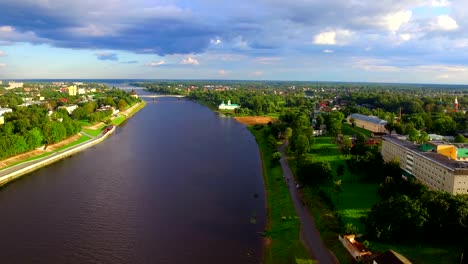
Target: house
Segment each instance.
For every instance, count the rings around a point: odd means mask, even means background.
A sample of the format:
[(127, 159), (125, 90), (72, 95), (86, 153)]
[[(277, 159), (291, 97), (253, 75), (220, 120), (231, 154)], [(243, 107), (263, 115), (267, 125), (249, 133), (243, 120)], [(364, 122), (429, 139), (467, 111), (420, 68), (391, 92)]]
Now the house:
[(413, 264), (409, 260), (402, 255), (392, 250), (387, 251), (383, 253), (379, 253), (374, 255), (370, 258), (370, 261), (366, 261), (367, 263), (372, 264)]
[(80, 95), (86, 94), (86, 89), (84, 88), (78, 88), (77, 93)]
[(367, 248), (356, 240), (356, 235), (354, 234), (350, 234), (352, 235), (348, 235), (340, 236), (338, 237), (341, 242), (345, 248), (352, 256), (355, 260), (360, 261), (365, 258), (371, 256), (372, 254)]
[(3, 116), (4, 114), (9, 112), (13, 112), (14, 111), (10, 108), (0, 108), (0, 124), (4, 124), (4, 116)]
[(70, 115), (72, 114), (74, 110), (78, 108), (78, 105), (71, 105), (67, 106), (59, 106), (58, 109), (66, 109), (67, 111)]
[(231, 104), (231, 102), (229, 99), (227, 104), (224, 103), (224, 100), (218, 107), (218, 109), (221, 110), (232, 110), (236, 109), (240, 107), (240, 105), (236, 104)]

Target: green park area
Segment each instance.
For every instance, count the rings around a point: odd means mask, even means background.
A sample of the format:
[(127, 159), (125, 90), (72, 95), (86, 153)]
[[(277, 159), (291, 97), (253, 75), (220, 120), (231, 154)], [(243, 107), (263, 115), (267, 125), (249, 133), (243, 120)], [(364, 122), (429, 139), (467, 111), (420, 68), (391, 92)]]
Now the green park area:
[(314, 263), (308, 256), (307, 252), (299, 238), (300, 223), (298, 218), (287, 187), (283, 179), (282, 169), (278, 161), (275, 161), (272, 156), (274, 151), (269, 145), (265, 136), (264, 129), (257, 130), (250, 126), (249, 129), (256, 139), (261, 153), (262, 158), (264, 179), (267, 196), (268, 222), (264, 232), (265, 240), (265, 248), (264, 253), (265, 263), (269, 264), (274, 263), (288, 263), (309, 264)]
[[(309, 155), (317, 162), (325, 161), (329, 163), (332, 170), (333, 180), (333, 184), (326, 185), (321, 187), (326, 196), (309, 186), (304, 188), (304, 198), (316, 222), (316, 224), (326, 245), (333, 251), (341, 263), (351, 263), (352, 261), (348, 252), (344, 248), (338, 240), (337, 236), (342, 233), (346, 226), (351, 224), (358, 233), (366, 233), (365, 226), (360, 219), (366, 216), (371, 210), (372, 206), (379, 202), (377, 190), (380, 184), (363, 179), (360, 175), (353, 174), (349, 171), (346, 161), (349, 157), (341, 154), (338, 144), (333, 143), (333, 138), (328, 136), (317, 137), (313, 143)], [(392, 249), (396, 251), (416, 263), (457, 263), (457, 257), (453, 248), (436, 246), (412, 244), (406, 244), (404, 240), (399, 243), (383, 243), (369, 240), (369, 247), (373, 253), (382, 252)], [(337, 171), (339, 167), (344, 167), (341, 172)]]

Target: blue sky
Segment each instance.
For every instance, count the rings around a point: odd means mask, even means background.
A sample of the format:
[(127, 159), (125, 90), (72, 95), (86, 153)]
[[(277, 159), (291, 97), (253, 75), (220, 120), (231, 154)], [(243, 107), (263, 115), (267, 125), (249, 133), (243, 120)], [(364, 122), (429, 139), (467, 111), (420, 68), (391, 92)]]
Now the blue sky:
[(241, 0), (231, 1), (209, 0), (110, 0), (88, 1), (48, 0), (0, 0), (0, 79), (51, 78), (78, 78), (229, 79), (347, 81), (444, 83), (468, 84), (468, 0), (287, 0)]

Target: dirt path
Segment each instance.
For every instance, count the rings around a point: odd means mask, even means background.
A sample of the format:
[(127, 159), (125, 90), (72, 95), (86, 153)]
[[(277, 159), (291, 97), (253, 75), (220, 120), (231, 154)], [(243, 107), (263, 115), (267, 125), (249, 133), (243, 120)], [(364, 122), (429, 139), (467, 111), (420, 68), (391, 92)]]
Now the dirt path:
[(339, 264), (339, 262), (331, 251), (326, 248), (321, 239), (319, 231), (317, 229), (313, 218), (306, 207), (304, 206), (296, 188), (295, 187), (295, 181), (291, 170), (287, 162), (285, 151), (285, 147), (287, 142), (280, 147), (280, 151), (282, 155), (280, 162), (283, 170), (283, 174), (289, 186), (290, 193), (297, 214), (300, 219), (301, 225), (301, 232), (300, 236), (305, 246), (314, 259), (318, 261), (321, 264)]

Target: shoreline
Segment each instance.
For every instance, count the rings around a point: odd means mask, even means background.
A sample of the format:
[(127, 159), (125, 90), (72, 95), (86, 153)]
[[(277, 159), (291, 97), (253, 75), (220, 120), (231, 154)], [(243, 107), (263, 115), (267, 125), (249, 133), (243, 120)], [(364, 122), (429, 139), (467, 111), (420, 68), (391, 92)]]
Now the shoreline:
[(70, 156), (95, 145), (101, 143), (105, 139), (115, 132), (116, 128), (146, 106), (146, 102), (144, 100), (127, 109), (129, 113), (123, 116), (126, 118), (118, 124), (114, 124), (112, 129), (103, 134), (102, 135), (102, 130), (99, 135), (83, 142), (77, 145), (74, 145), (62, 150), (56, 152), (52, 152), (48, 155), (44, 157), (40, 157), (30, 160), (26, 160), (12, 166), (10, 166), (0, 170), (0, 188), (13, 181), (34, 171), (49, 165)]

